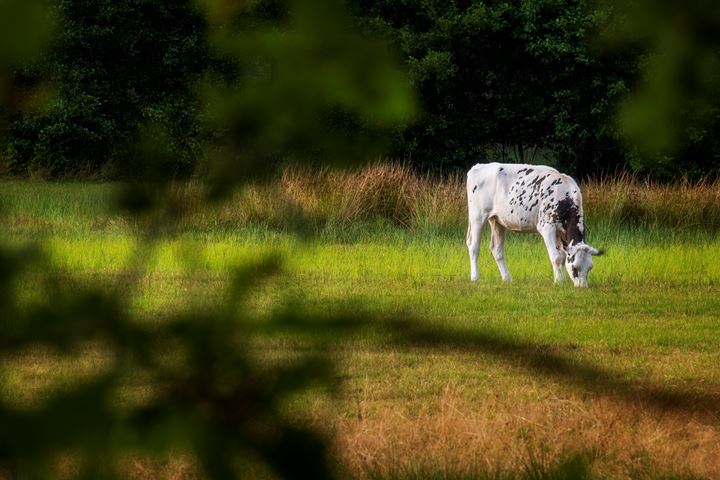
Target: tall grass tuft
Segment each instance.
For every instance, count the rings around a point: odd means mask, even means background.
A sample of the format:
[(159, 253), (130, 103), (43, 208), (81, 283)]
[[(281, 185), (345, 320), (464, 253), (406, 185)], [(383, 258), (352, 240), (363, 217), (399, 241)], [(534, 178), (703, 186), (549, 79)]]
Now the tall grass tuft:
[[(441, 177), (417, 173), (408, 165), (388, 162), (342, 171), (305, 167), (289, 167), (279, 173), (275, 179), (265, 183), (246, 186), (221, 205), (206, 205), (199, 183), (177, 184), (171, 192), (195, 213), (185, 219), (183, 229), (203, 231), (221, 229), (233, 230), (249, 227), (264, 227), (281, 230), (302, 226), (325, 232), (360, 232), (368, 224), (462, 236), (466, 227), (467, 215), (465, 180), (461, 174)], [(581, 183), (585, 214), (591, 232), (630, 229), (648, 229), (662, 235), (720, 231), (720, 180), (705, 180), (694, 183), (685, 180), (670, 184), (653, 183), (628, 174)], [(59, 231), (107, 228), (109, 222), (121, 230), (125, 224), (122, 218), (107, 218), (107, 205), (113, 201), (113, 186), (98, 184), (64, 184), (3, 182), (0, 189), (0, 202), (3, 206), (4, 222), (10, 231), (20, 232), (34, 230)], [(63, 195), (64, 201), (48, 206), (48, 199), (54, 195)]]
[[(464, 178), (458, 174), (441, 178), (415, 172), (410, 166), (396, 163), (379, 163), (353, 170), (334, 171), (308, 168), (287, 168), (270, 184), (248, 186), (218, 211), (204, 213), (215, 222), (226, 224), (260, 224), (278, 228), (288, 227), (299, 212), (305, 221), (318, 228), (335, 227), (349, 227), (360, 222), (380, 222), (405, 228), (438, 231), (457, 231), (466, 227), (467, 210)], [(586, 215), (590, 225), (606, 227), (658, 228), (662, 229), (720, 231), (720, 180), (691, 183), (685, 179), (672, 185), (649, 182), (629, 174), (614, 177), (606, 177), (581, 184)]]
[(641, 227), (656, 227), (680, 230), (695, 230), (716, 231), (720, 229), (720, 180), (711, 181), (706, 179), (694, 183), (684, 179), (673, 183), (663, 184), (640, 179), (630, 174), (622, 174), (615, 177), (606, 177), (581, 185), (586, 211), (590, 213), (596, 222)]
[(365, 222), (378, 222), (403, 228), (454, 229), (462, 226), (466, 220), (464, 189), (462, 180), (458, 175), (440, 180), (427, 175), (420, 175), (407, 165), (392, 163), (376, 163), (360, 169), (337, 171), (292, 167), (283, 171), (273, 183), (248, 186), (213, 214), (207, 212), (194, 218), (193, 222), (201, 222), (215, 216), (215, 222), (222, 224), (258, 224), (279, 228), (288, 227), (300, 213), (302, 218), (317, 228), (346, 227)]
[(292, 169), (286, 170), (282, 176), (282, 184), (291, 202), (301, 207), (304, 213), (319, 221), (340, 224), (346, 224), (362, 220), (382, 219), (401, 226), (412, 226), (412, 203), (420, 187), (418, 178), (409, 167), (395, 164), (375, 164), (362, 169), (350, 171), (319, 171)]

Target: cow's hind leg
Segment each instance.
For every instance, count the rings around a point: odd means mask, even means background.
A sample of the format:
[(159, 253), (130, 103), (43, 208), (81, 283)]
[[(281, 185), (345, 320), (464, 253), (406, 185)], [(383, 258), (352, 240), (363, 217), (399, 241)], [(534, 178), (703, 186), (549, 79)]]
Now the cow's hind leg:
[(562, 248), (557, 237), (557, 233), (554, 228), (549, 228), (539, 232), (541, 233), (547, 249), (549, 258), (553, 267), (554, 277), (555, 283), (560, 283), (564, 281), (566, 277), (565, 276), (564, 266), (566, 254)]
[(490, 248), (499, 269), (503, 281), (511, 281), (511, 276), (507, 267), (504, 256), (504, 245), (506, 229), (493, 218), (489, 222), (491, 227)]
[(471, 280), (474, 281), (478, 280), (479, 276), (478, 269), (478, 259), (482, 229), (487, 220), (487, 216), (482, 214), (471, 215), (469, 217), (469, 224), (468, 228), (467, 241), (466, 241), (469, 253), (471, 272)]

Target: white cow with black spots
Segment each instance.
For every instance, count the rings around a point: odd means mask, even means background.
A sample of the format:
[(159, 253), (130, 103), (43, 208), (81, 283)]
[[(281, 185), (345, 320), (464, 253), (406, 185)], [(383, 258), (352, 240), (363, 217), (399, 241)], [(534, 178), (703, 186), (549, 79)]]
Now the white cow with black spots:
[(565, 279), (563, 263), (576, 287), (587, 287), (587, 274), (593, 267), (592, 255), (601, 255), (602, 251), (594, 248), (584, 242), (584, 225), (582, 199), (580, 189), (572, 178), (548, 166), (491, 163), (474, 165), (467, 174), (467, 190), (469, 221), (467, 236), (467, 244), (470, 256), (471, 280), (475, 281), (479, 277), (477, 264), (481, 234), (484, 224), (489, 223), (491, 227), (490, 247), (504, 281), (509, 281), (511, 277), (504, 259), (504, 238), (507, 229), (517, 232), (538, 232), (544, 240), (554, 272), (554, 279), (557, 284)]

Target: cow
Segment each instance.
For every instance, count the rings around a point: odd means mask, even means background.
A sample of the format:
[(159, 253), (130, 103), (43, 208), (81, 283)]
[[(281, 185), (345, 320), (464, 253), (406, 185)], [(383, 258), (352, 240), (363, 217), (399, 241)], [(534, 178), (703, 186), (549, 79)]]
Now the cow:
[(555, 284), (565, 281), (564, 265), (575, 287), (587, 287), (587, 274), (593, 267), (592, 257), (604, 253), (585, 243), (585, 235), (582, 198), (578, 184), (569, 176), (561, 173), (552, 167), (522, 164), (487, 163), (474, 165), (467, 173), (468, 224), (467, 243), (470, 259), (471, 281), (479, 279), (477, 262), (482, 229), (487, 222), (491, 226), (490, 247), (504, 281), (512, 280), (504, 256), (504, 241), (506, 229), (517, 232), (537, 232), (543, 237), (553, 269)]

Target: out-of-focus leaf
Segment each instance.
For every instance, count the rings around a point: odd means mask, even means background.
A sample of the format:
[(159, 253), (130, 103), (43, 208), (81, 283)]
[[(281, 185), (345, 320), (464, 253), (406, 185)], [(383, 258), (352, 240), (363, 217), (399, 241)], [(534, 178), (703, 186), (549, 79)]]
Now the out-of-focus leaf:
[[(215, 150), (210, 162), (217, 185), (240, 184), (265, 177), (284, 161), (316, 160), (335, 165), (368, 160), (380, 151), (382, 131), (409, 120), (415, 109), (409, 82), (394, 64), (386, 47), (357, 33), (347, 15), (336, 1), (288, 1), (287, 16), (280, 24), (257, 21), (240, 22), (239, 26), (218, 28), (212, 32), (213, 43), (224, 56), (236, 63), (237, 75), (231, 80), (208, 80), (201, 88), (207, 107), (205, 115), (220, 131), (225, 132), (223, 148)], [(244, 16), (251, 18), (255, 13), (245, 11)]]
[(4, 66), (19, 66), (33, 60), (47, 45), (53, 33), (54, 22), (47, 3), (43, 0), (0, 0), (0, 73)]
[[(640, 52), (638, 68), (639, 78), (618, 111), (618, 123), (630, 146), (632, 163), (638, 170), (668, 176), (683, 172), (696, 176), (702, 173), (683, 166), (681, 159), (696, 150), (717, 150), (713, 132), (717, 131), (720, 105), (720, 3), (701, 0), (692, 0), (685, 2), (640, 0), (631, 2), (607, 0), (601, 3), (612, 13), (602, 37), (606, 50), (634, 49)], [(713, 159), (696, 159), (689, 163), (711, 170)]]

